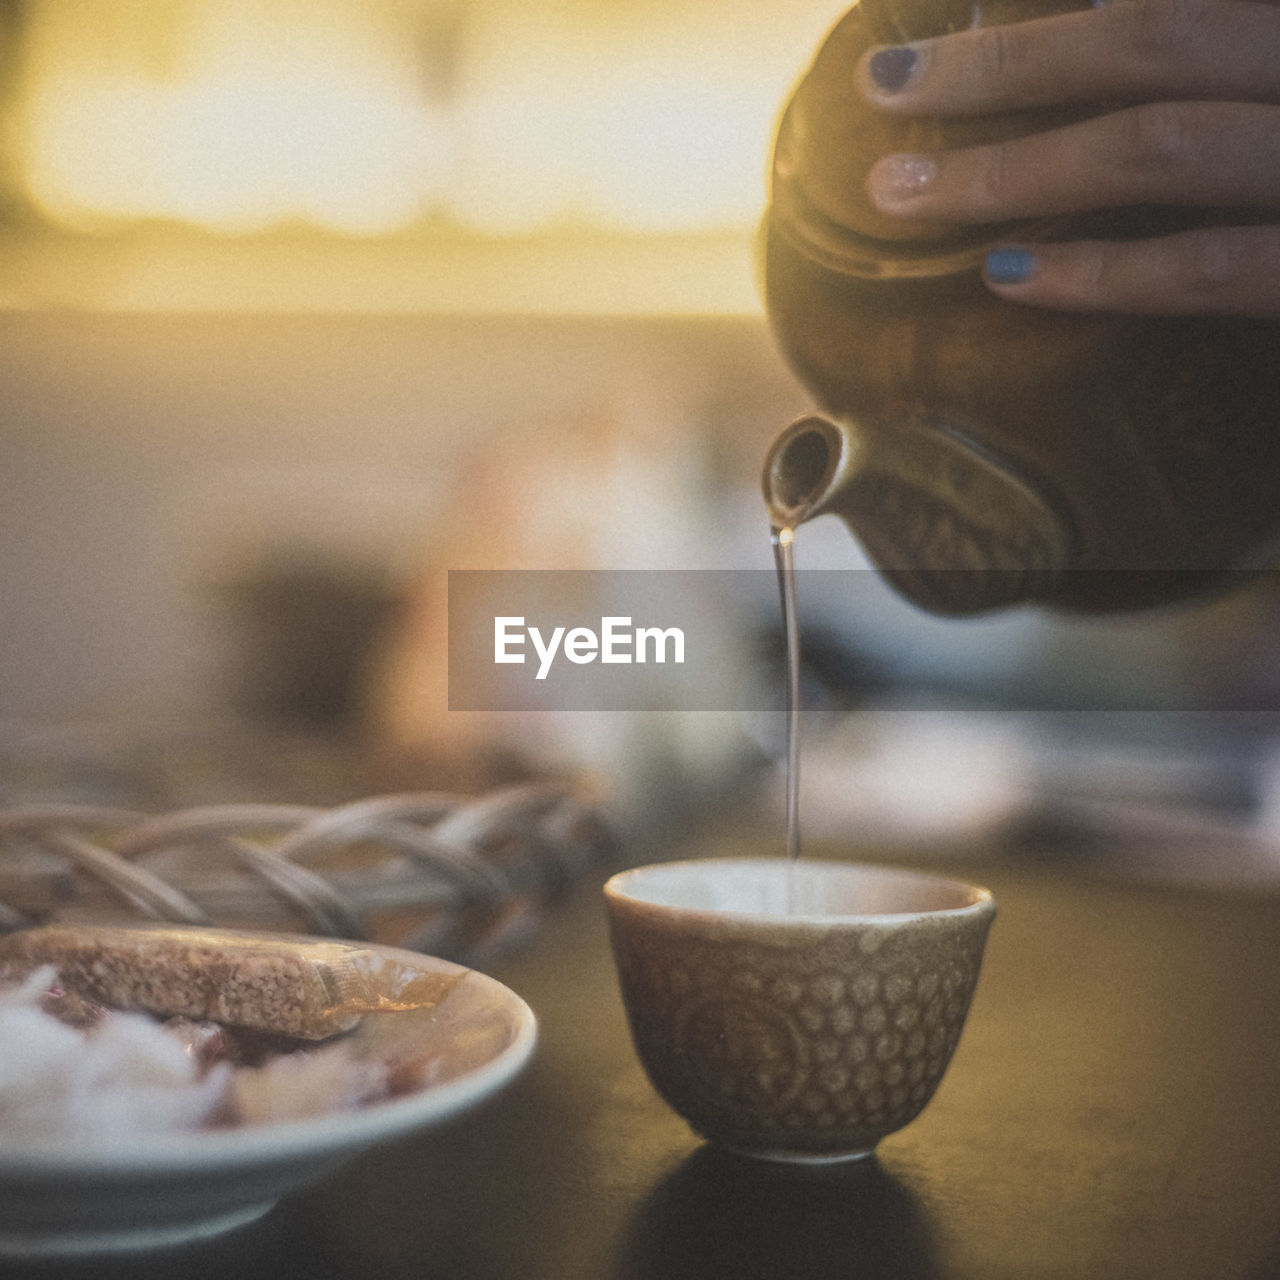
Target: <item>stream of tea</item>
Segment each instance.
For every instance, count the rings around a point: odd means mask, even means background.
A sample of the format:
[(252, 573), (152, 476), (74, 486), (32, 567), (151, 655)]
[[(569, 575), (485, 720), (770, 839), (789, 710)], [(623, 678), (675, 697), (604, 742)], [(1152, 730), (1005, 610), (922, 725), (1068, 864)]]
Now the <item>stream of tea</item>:
[[(799, 816), (800, 751), (800, 660), (794, 560), (794, 530), (790, 527), (773, 527), (771, 537), (781, 598), (786, 654), (785, 702), (786, 710), (786, 846), (788, 858), (793, 865), (800, 857), (801, 839)], [(794, 876), (789, 876), (789, 908), (794, 909)]]

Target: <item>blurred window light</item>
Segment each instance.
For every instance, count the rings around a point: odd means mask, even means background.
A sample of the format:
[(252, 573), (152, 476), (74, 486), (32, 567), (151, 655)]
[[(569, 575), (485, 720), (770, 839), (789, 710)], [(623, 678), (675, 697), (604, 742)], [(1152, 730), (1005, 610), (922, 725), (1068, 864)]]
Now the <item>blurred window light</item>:
[(234, 236), (300, 225), (349, 236), (373, 236), (444, 223), (491, 236), (582, 228), (651, 235), (715, 232), (753, 226), (763, 207), (769, 143), (779, 108), (820, 38), (845, 6), (833, 0), (613, 0), (29, 0), (13, 129), (20, 184), (31, 203), (52, 222), (79, 230), (102, 230), (158, 219)]

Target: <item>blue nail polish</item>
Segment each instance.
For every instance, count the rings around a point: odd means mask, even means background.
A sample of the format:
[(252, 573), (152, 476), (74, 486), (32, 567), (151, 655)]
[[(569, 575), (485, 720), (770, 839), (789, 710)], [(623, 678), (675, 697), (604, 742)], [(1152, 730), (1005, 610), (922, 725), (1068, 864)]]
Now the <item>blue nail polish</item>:
[(1031, 253), (1022, 249), (1004, 248), (991, 251), (986, 257), (985, 272), (988, 280), (994, 284), (1017, 284), (1026, 281), (1032, 274), (1034, 267), (1034, 259)]
[(897, 46), (882, 49), (873, 54), (869, 61), (869, 73), (877, 87), (886, 92), (897, 92), (904, 87), (915, 69), (918, 60), (916, 51), (908, 46)]

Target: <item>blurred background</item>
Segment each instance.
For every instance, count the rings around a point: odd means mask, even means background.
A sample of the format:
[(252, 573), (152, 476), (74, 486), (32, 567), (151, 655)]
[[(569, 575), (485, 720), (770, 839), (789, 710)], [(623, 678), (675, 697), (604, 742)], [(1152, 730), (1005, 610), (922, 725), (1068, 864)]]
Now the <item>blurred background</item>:
[[(259, 793), (285, 799), (334, 786), (326, 751), (356, 752), (363, 765), (338, 787), (484, 787), (519, 776), (584, 776), (628, 827), (645, 830), (748, 790), (775, 820), (779, 718), (646, 712), (523, 718), (448, 712), (443, 654), (445, 576), (449, 568), (766, 568), (772, 563), (757, 476), (768, 441), (810, 403), (772, 347), (757, 288), (754, 246), (775, 119), (843, 0), (626, 0), (5, 0), (0, 9), (0, 715), (9, 802), (53, 796), (160, 804)], [(815, 831), (934, 841), (1020, 823), (1127, 823), (1168, 850), (1158, 822), (1219, 823), (1249, 874), (1271, 874), (1275, 596), (1267, 582), (1220, 605), (1118, 621), (1012, 616), (944, 624), (903, 605), (867, 575), (855, 598), (802, 598), (808, 668), (807, 817)], [(776, 595), (748, 604), (732, 650), (781, 689)], [(864, 568), (853, 540), (819, 520), (797, 542), (802, 568)], [(212, 752), (206, 745), (230, 725), (287, 734), (292, 746)]]

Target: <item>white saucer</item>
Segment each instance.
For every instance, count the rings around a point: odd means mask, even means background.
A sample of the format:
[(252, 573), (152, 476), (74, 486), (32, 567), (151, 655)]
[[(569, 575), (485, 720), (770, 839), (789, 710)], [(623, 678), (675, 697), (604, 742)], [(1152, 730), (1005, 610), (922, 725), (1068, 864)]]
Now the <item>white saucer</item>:
[(360, 1108), (307, 1119), (198, 1132), (145, 1135), (129, 1146), (95, 1150), (69, 1146), (7, 1143), (0, 1151), (0, 1256), (21, 1257), (82, 1255), (166, 1246), (219, 1234), (260, 1218), (282, 1197), (318, 1180), (374, 1144), (443, 1123), (508, 1085), (530, 1058), (536, 1039), (536, 1019), (525, 1002), (495, 979), (436, 958), (390, 948), (370, 948), (423, 973), (463, 975), (427, 1020), (419, 1016), (423, 1051), (433, 1057), (433, 1082), (413, 1092)]

